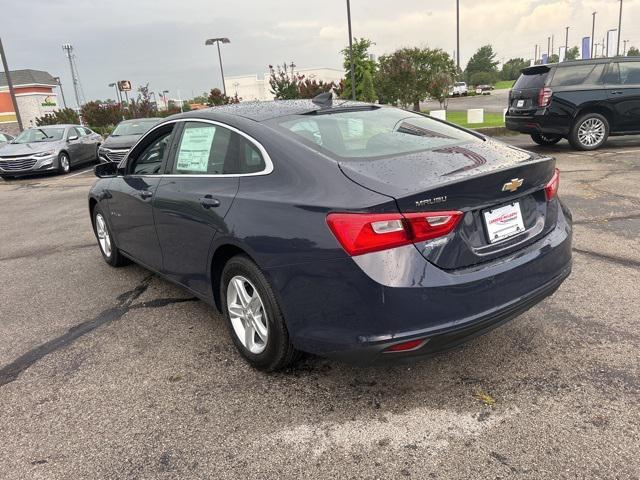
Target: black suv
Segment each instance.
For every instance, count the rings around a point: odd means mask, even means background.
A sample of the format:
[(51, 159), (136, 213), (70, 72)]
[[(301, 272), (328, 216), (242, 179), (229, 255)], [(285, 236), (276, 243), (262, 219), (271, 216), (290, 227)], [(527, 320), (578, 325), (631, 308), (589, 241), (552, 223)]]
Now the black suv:
[(536, 143), (543, 145), (552, 145), (566, 137), (574, 148), (582, 150), (593, 150), (599, 148), (607, 139), (609, 135), (619, 135), (640, 134), (640, 58), (617, 57), (534, 66), (524, 69), (509, 95), (509, 108), (506, 117), (506, 127), (511, 130), (529, 134)]

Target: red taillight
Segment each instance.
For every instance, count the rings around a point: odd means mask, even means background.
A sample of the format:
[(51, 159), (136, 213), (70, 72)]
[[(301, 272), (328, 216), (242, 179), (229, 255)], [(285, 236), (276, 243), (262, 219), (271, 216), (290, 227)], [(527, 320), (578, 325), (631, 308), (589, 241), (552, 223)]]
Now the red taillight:
[(559, 186), (559, 177), (560, 171), (556, 168), (552, 177), (550, 181), (546, 184), (545, 189), (545, 193), (547, 201), (549, 201), (555, 197), (557, 193)]
[(327, 224), (341, 245), (349, 255), (355, 256), (437, 238), (449, 234), (455, 227), (464, 213), (457, 211), (442, 211), (444, 212), (370, 214), (366, 213), (332, 213), (327, 216)]
[(545, 87), (539, 91), (538, 99), (538, 103), (539, 107), (546, 107), (550, 104), (551, 98), (553, 93), (551, 88)]
[(383, 352), (402, 352), (406, 351), (415, 350), (421, 347), (426, 341), (426, 339), (417, 339), (393, 345), (385, 349)]

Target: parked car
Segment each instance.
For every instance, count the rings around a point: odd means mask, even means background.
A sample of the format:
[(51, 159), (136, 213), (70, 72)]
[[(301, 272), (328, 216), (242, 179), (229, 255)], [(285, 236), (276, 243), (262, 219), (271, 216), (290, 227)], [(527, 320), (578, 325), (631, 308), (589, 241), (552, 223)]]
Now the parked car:
[(14, 139), (14, 137), (8, 134), (0, 132), (0, 146), (4, 145), (5, 143), (9, 142)]
[(17, 176), (49, 172), (68, 173), (71, 167), (85, 163), (96, 161), (98, 147), (102, 141), (102, 137), (88, 128), (78, 125), (53, 125), (26, 129), (15, 138), (0, 148), (0, 176), (5, 179)]
[(577, 150), (593, 150), (602, 146), (610, 135), (640, 134), (640, 59), (632, 57), (616, 57), (582, 61), (574, 61), (557, 64), (535, 66), (524, 69), (510, 93), (509, 108), (506, 118), (506, 127), (511, 130), (530, 134), (534, 141), (542, 145), (553, 145), (565, 137)]
[(477, 95), (490, 95), (493, 88), (491, 85), (477, 85), (475, 91)]
[(464, 82), (455, 82), (453, 86), (450, 89), (450, 96), (467, 96), (468, 94), (468, 88), (466, 83)]
[(141, 135), (145, 133), (160, 121), (160, 118), (142, 118), (138, 119), (127, 120), (120, 122), (102, 144), (99, 150), (99, 160), (102, 162), (120, 162), (133, 145), (137, 142)]
[(294, 360), (298, 350), (331, 357), (371, 361), (431, 354), (483, 333), (520, 314), (556, 290), (571, 271), (571, 214), (558, 197), (559, 174), (554, 159), (527, 152), (418, 113), (391, 107), (355, 102), (332, 103), (324, 96), (319, 99), (238, 104), (180, 114), (163, 121), (142, 136), (121, 164), (106, 163), (95, 166), (98, 179), (89, 192), (88, 207), (103, 259), (114, 268), (132, 260), (178, 284), (223, 312), (237, 350), (255, 367), (267, 370), (282, 368)]

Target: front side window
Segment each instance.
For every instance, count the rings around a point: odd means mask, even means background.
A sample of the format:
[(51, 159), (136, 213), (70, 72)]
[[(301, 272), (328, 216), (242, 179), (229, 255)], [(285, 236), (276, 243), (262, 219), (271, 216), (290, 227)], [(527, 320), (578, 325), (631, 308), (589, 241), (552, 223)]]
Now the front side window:
[(314, 148), (345, 159), (373, 159), (381, 157), (401, 155), (455, 145), (470, 141), (480, 141), (477, 137), (460, 129), (419, 114), (395, 108), (382, 108), (328, 113), (324, 114), (291, 116), (273, 120), (277, 127), (286, 134)]
[(129, 174), (138, 175), (148, 175), (159, 174), (161, 170), (163, 162), (168, 153), (171, 137), (171, 131), (166, 131), (156, 138), (143, 150), (141, 154), (131, 160), (127, 169)]

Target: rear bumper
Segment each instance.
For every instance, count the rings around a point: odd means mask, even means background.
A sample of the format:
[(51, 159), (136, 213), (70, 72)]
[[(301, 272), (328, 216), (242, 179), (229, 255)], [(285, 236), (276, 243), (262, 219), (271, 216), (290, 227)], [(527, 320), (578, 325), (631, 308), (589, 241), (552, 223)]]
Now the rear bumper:
[(553, 119), (546, 115), (511, 115), (507, 114), (505, 117), (505, 125), (508, 130), (529, 134), (540, 133), (550, 134), (566, 136), (570, 133), (570, 123), (565, 119)]
[[(454, 346), (501, 324), (523, 312), (553, 292), (569, 274), (571, 269), (571, 216), (559, 209), (557, 225), (551, 233), (513, 254), (469, 268), (452, 271), (443, 270), (426, 261), (413, 245), (347, 259), (274, 268), (266, 271), (276, 291), (294, 345), (301, 350), (325, 356), (370, 362), (378, 360), (426, 355)], [(417, 338), (429, 339), (422, 347), (412, 352), (387, 354), (381, 352), (388, 346)]]

